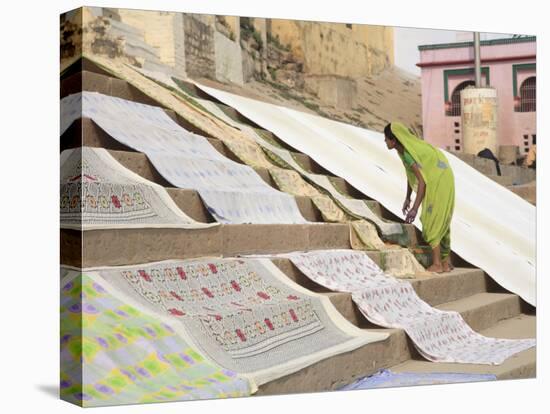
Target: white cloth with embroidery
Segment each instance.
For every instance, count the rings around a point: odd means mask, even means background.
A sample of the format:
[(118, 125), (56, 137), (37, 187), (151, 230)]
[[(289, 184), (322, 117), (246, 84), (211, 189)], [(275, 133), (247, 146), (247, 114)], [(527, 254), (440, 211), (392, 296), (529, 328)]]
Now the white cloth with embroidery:
[(168, 181), (177, 187), (197, 190), (212, 215), (221, 223), (301, 224), (307, 222), (300, 213), (294, 197), (276, 190), (266, 184), (252, 168), (235, 162), (224, 157), (203, 137), (186, 131), (170, 118), (161, 108), (137, 103), (92, 92), (83, 92), (63, 98), (61, 104), (62, 134), (77, 118), (84, 117), (91, 119), (116, 140), (138, 151), (145, 153), (162, 176)]
[(245, 375), (259, 385), (290, 374), (319, 361), (387, 338), (387, 334), (359, 329), (346, 320), (334, 307), (328, 297), (311, 292), (288, 279), (271, 261), (264, 259), (221, 259), (214, 258), (177, 261), (166, 261), (132, 266), (93, 268), (83, 270), (90, 274), (97, 274), (125, 302), (143, 312), (163, 318), (171, 318), (183, 331), (191, 344), (199, 353), (223, 368)]
[[(536, 210), (534, 206), (466, 164), (450, 153), (443, 151), (448, 159), (455, 177), (456, 203), (451, 227), (452, 241), (452, 250), (469, 262), (482, 269), (506, 289), (519, 295), (530, 304), (536, 305)], [(202, 90), (225, 104), (233, 107), (250, 120), (275, 134), (286, 143), (309, 156), (326, 169), (343, 178), (364, 194), (378, 201), (393, 214), (400, 215), (406, 186), (406, 176), (401, 162), (395, 153), (387, 150), (383, 134), (310, 114), (255, 100), (204, 86), (199, 85)], [(414, 223), (417, 227), (422, 228), (418, 217)]]
[(272, 144), (258, 135), (254, 129), (232, 119), (226, 114), (213, 102), (206, 100), (197, 98), (193, 98), (209, 111), (223, 121), (234, 127), (239, 129), (261, 146), (274, 154), (295, 170), (315, 184), (326, 191), (346, 210), (357, 217), (366, 219), (374, 223), (384, 235), (389, 235), (402, 233), (402, 226), (398, 223), (394, 223), (383, 220), (373, 212), (363, 200), (348, 198), (341, 193), (325, 175), (311, 173), (306, 170), (297, 162), (289, 151)]
[(368, 320), (383, 327), (404, 329), (422, 355), (429, 361), (483, 364), (500, 364), (511, 356), (536, 345), (535, 339), (506, 339), (488, 338), (477, 333), (468, 326), (459, 313), (452, 311), (443, 311), (433, 308), (419, 297), (410, 283), (386, 275), (365, 253), (351, 250), (328, 250), (324, 251), (299, 252), (277, 255), (289, 259), (303, 273), (317, 283), (335, 291), (351, 292), (354, 301)]
[(60, 190), (60, 228), (85, 230), (111, 228), (140, 228), (155, 227), (170, 228), (175, 227), (193, 229), (210, 227), (218, 223), (209, 224), (196, 222), (180, 210), (162, 186), (144, 179), (121, 165), (104, 149), (99, 148), (82, 147), (63, 151), (61, 155)]

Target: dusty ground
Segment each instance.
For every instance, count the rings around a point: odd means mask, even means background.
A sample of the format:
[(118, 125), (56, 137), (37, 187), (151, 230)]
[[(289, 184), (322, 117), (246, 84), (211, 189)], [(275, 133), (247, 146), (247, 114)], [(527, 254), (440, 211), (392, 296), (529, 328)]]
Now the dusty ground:
[(253, 80), (247, 83), (243, 87), (233, 84), (225, 84), (209, 79), (201, 78), (197, 80), (206, 85), (247, 97), (270, 103), (276, 104), (310, 113), (315, 113), (325, 117), (378, 131), (382, 131), (387, 122), (400, 121), (421, 133), (422, 129), (421, 108), (421, 97), (420, 78), (394, 67), (376, 76), (357, 79), (357, 106), (352, 109), (344, 110), (323, 104), (318, 97), (312, 94), (295, 90), (273, 82)]

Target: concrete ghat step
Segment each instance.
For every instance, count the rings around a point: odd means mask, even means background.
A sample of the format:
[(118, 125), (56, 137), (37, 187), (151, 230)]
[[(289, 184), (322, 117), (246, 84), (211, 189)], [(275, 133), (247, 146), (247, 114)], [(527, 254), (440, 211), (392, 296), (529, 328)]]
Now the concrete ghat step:
[(368, 332), (382, 332), (389, 333), (389, 337), (385, 340), (369, 344), (352, 351), (340, 354), (320, 361), (297, 372), (267, 383), (260, 386), (256, 395), (270, 395), (313, 392), (320, 392), (330, 390), (335, 390), (360, 378), (374, 373), (380, 369), (403, 362), (411, 358), (406, 336), (402, 330), (388, 329), (369, 329)]
[[(501, 320), (516, 316), (521, 312), (521, 301), (519, 297), (513, 294), (501, 293), (493, 293), (483, 292), (470, 297), (464, 298), (441, 305), (435, 306), (437, 309), (449, 311), (457, 311), (462, 315), (467, 324), (477, 331), (485, 329), (493, 325)], [(366, 328), (375, 326), (368, 321), (361, 313), (354, 302), (352, 301), (351, 294), (338, 292), (321, 292), (329, 297), (335, 306), (346, 319), (357, 326)]]
[(86, 267), (95, 266), (108, 266), (134, 264), (171, 259), (182, 259), (209, 256), (235, 256), (241, 254), (277, 253), (301, 250), (338, 249), (350, 249), (348, 224), (330, 223), (318, 223), (316, 224), (235, 224), (221, 225), (203, 229), (163, 229), (165, 228), (91, 230), (83, 232), (76, 230), (61, 230), (61, 263), (69, 265)]
[(500, 293), (484, 292), (463, 298), (459, 300), (445, 303), (437, 306), (438, 309), (448, 311), (452, 310), (461, 313), (464, 319), (474, 330), (478, 331), (489, 328), (494, 325), (499, 321), (514, 317), (521, 313), (524, 306), (520, 297), (514, 294), (508, 293)]
[(507, 187), (508, 189), (532, 204), (536, 205), (536, 186), (535, 182), (527, 183), (528, 184), (509, 186)]
[[(491, 374), (496, 375), (497, 379), (507, 379), (534, 378), (536, 375), (536, 348), (531, 348), (510, 357), (500, 365), (463, 364), (451, 363), (435, 363), (420, 359), (411, 359), (390, 368), (393, 372), (415, 372), (419, 373), (438, 372), (470, 373), (483, 374)], [(536, 335), (536, 317), (532, 315), (521, 314), (512, 318), (501, 321), (489, 328), (480, 331), (481, 334), (490, 337), (515, 339), (526, 338), (534, 338)]]
[[(492, 288), (493, 283), (490, 279), (482, 270), (475, 268), (455, 268), (452, 272), (430, 276), (422, 276), (415, 279), (405, 279), (410, 282), (417, 293), (423, 300), (433, 306), (455, 301), (476, 294), (486, 292)], [(315, 291), (329, 291), (329, 290), (317, 284), (301, 272), (289, 259), (281, 258), (275, 258), (271, 260), (278, 267), (292, 280), (302, 286)], [(380, 267), (380, 252), (373, 251), (365, 253)]]
[[(70, 75), (61, 80), (61, 97), (82, 91), (92, 91), (133, 101), (150, 105), (162, 107), (168, 113), (183, 127), (190, 131), (206, 137), (211, 138), (206, 132), (199, 129), (157, 102), (145, 95), (140, 91), (125, 81), (98, 73), (85, 71)], [(305, 168), (313, 173), (329, 175), (333, 177), (334, 183), (343, 193), (355, 198), (369, 198), (353, 187), (343, 179), (335, 176), (318, 164), (308, 156), (306, 154), (295, 152), (296, 157)], [(229, 158), (240, 161), (229, 149), (225, 148), (221, 152)], [(220, 142), (221, 147), (226, 146)], [(121, 81), (124, 85), (120, 85)]]
[(491, 175), (487, 175), (487, 177), (488, 177), (499, 184), (503, 186), (510, 186), (514, 184), (514, 178), (511, 176), (505, 176)]
[[(395, 372), (457, 372), (494, 373), (499, 379), (510, 378), (524, 378), (534, 376), (536, 356), (535, 349), (527, 350), (513, 356), (498, 366), (471, 364), (461, 364), (433, 363), (421, 358), (414, 346), (402, 329), (365, 329), (370, 332), (385, 332), (390, 335), (385, 341), (369, 344), (356, 350), (339, 355), (319, 362), (303, 369), (298, 372), (270, 382), (259, 387), (258, 395), (268, 395), (335, 390), (364, 376), (372, 374), (380, 369), (390, 367)], [(482, 334), (491, 337), (522, 338), (534, 337), (535, 317), (522, 314), (511, 319), (499, 322), (493, 327), (481, 331)], [(336, 307), (340, 306), (335, 295), (329, 295), (330, 299)], [(393, 360), (401, 361), (395, 364), (386, 362)]]

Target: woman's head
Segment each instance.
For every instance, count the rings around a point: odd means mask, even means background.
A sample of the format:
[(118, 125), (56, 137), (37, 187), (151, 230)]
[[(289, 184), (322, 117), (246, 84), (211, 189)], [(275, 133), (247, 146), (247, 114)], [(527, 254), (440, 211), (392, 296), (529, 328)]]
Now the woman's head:
[(389, 150), (396, 148), (398, 146), (399, 142), (396, 137), (393, 133), (391, 129), (391, 123), (389, 123), (389, 125), (388, 123), (384, 129), (385, 141), (385, 142)]

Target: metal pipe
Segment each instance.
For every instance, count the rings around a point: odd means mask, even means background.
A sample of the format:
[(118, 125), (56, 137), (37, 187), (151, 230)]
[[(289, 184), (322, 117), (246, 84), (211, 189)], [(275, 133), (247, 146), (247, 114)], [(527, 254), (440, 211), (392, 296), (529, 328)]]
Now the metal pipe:
[(481, 86), (481, 75), (480, 52), (480, 37), (479, 32), (474, 32), (474, 53), (475, 75), (475, 84), (476, 88), (480, 88)]

